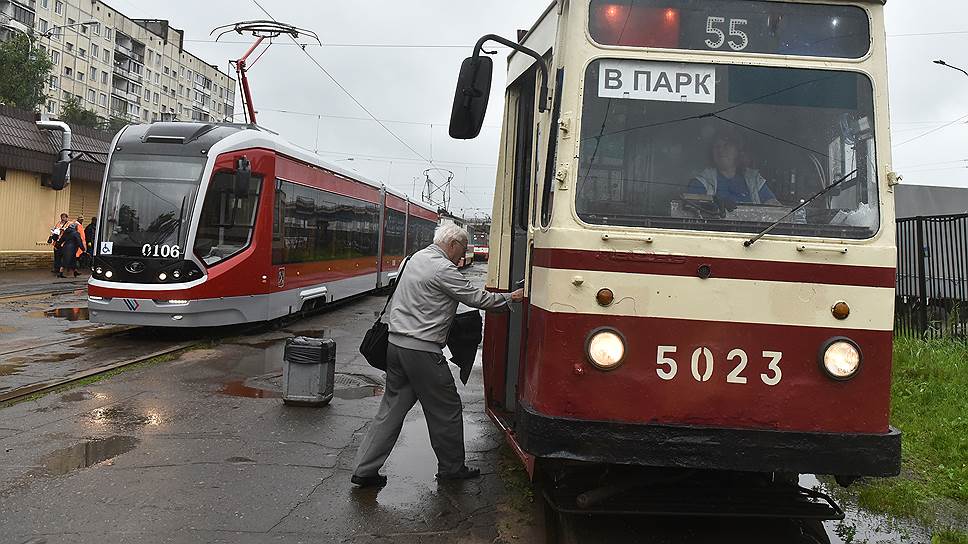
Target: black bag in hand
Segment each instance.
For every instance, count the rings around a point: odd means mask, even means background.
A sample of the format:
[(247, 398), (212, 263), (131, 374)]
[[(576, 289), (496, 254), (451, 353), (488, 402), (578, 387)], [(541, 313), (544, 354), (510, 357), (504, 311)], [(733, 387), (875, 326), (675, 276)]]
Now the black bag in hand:
[(369, 364), (373, 367), (382, 371), (386, 371), (389, 332), (387, 324), (382, 319), (388, 307), (396, 288), (400, 283), (404, 269), (409, 259), (407, 259), (403, 264), (397, 277), (396, 281), (383, 309), (372, 327), (365, 334), (359, 350)]

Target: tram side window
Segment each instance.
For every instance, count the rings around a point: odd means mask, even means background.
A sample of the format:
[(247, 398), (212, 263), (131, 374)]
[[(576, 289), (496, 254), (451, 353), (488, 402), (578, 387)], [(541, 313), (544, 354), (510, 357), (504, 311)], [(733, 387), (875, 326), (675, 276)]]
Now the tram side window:
[(234, 187), (234, 176), (226, 171), (214, 174), (205, 195), (194, 247), (195, 254), (208, 266), (218, 263), (240, 252), (250, 244), (257, 214), (262, 178), (257, 176), (252, 177), (247, 193), (243, 196), (236, 195)]
[(433, 243), (433, 236), (437, 225), (432, 221), (414, 216), (410, 216), (410, 222), (408, 232), (408, 255), (411, 255), (418, 251), (423, 249)]
[(273, 264), (281, 264), (376, 257), (378, 253), (379, 227), (379, 205), (288, 182), (280, 182), (276, 190), (274, 226)]
[(406, 218), (405, 213), (391, 209), (387, 209), (384, 230), (384, 249), (383, 253), (385, 257), (403, 257), (405, 250), (405, 232)]

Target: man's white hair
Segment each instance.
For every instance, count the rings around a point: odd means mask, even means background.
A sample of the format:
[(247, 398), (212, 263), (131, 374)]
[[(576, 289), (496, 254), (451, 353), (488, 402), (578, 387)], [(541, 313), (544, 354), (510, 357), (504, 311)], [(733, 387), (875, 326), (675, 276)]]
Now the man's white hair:
[(435, 231), (433, 240), (435, 244), (444, 247), (454, 241), (465, 243), (468, 241), (468, 232), (463, 228), (451, 222), (447, 222), (437, 227)]

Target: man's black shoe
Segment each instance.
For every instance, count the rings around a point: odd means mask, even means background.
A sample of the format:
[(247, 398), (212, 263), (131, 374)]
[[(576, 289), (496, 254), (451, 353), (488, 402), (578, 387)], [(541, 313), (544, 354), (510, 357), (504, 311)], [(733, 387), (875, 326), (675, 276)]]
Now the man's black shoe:
[(378, 474), (373, 476), (363, 476), (353, 475), (351, 478), (351, 482), (361, 488), (372, 487), (384, 487), (387, 483), (387, 476)]
[(435, 477), (439, 480), (461, 480), (477, 478), (482, 474), (479, 468), (471, 468), (464, 466), (456, 472), (448, 473), (438, 473)]

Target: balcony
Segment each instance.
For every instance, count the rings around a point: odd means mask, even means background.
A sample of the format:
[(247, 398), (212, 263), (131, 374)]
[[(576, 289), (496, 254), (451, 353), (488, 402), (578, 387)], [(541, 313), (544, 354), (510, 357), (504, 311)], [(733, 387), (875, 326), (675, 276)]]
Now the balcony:
[[(10, 18), (10, 22), (15, 22), (20, 24), (14, 26), (25, 32), (32, 31), (35, 21), (34, 0), (0, 0), (0, 15), (6, 16), (2, 19)], [(24, 28), (19, 28), (21, 24)]]
[(144, 57), (135, 52), (130, 48), (120, 43), (115, 42), (115, 52), (125, 56), (138, 62), (143, 64), (144, 60)]
[(143, 78), (142, 75), (125, 67), (123, 64), (115, 63), (113, 70), (114, 74), (140, 84)]
[(141, 101), (141, 96), (137, 94), (113, 87), (111, 92), (114, 97), (120, 98), (130, 103), (136, 104), (140, 105)]

